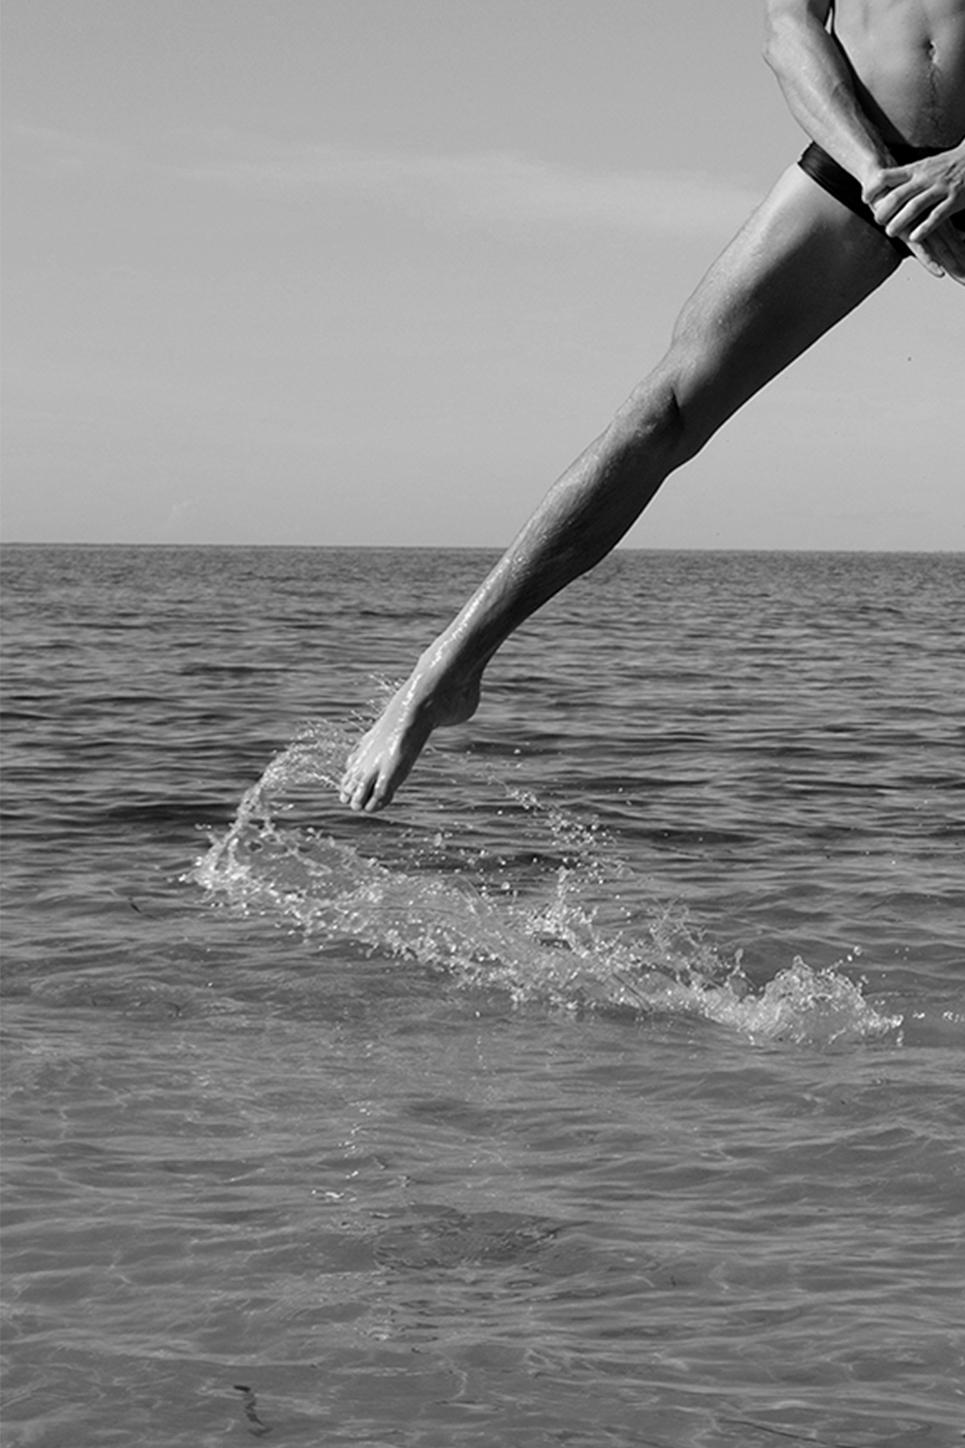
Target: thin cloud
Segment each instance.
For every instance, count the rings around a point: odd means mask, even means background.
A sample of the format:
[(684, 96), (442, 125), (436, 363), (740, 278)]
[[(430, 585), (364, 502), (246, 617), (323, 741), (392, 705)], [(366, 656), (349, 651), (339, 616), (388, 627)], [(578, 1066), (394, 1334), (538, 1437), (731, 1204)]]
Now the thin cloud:
[(648, 170), (635, 173), (591, 171), (509, 153), (453, 155), (361, 150), (331, 144), (260, 156), (227, 158), (177, 167), (182, 178), (237, 188), (296, 192), (304, 196), (341, 194), (406, 210), (439, 221), (458, 216), (483, 222), (601, 227), (653, 234), (716, 234), (736, 227), (760, 198), (747, 187), (694, 172)]
[(88, 174), (92, 171), (112, 172), (132, 166), (137, 158), (133, 147), (109, 138), (95, 137), (58, 128), (17, 123), (8, 128), (8, 153), (24, 163), (48, 172), (70, 174)]
[(174, 180), (249, 192), (285, 193), (305, 199), (341, 196), (405, 211), (435, 225), (458, 220), (512, 226), (592, 227), (638, 234), (672, 236), (729, 234), (758, 202), (761, 195), (746, 185), (695, 171), (648, 169), (636, 172), (596, 171), (506, 152), (455, 154), (363, 149), (335, 144), (282, 148), (245, 140), (242, 150), (235, 135), (209, 134), (200, 147), (208, 156), (200, 160), (198, 136), (171, 132), (164, 143), (157, 139), (148, 154), (125, 142), (74, 135), (52, 129), (18, 127), (20, 143), (60, 173), (135, 171), (143, 181)]

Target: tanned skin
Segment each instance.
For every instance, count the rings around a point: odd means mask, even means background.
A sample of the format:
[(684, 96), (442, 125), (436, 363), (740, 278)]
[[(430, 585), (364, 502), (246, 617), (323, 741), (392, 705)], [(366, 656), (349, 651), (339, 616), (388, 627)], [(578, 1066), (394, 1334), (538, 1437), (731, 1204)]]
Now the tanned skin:
[[(883, 234), (827, 193), (796, 165), (788, 170), (704, 278), (679, 315), (668, 352), (596, 439), (550, 490), (507, 551), (451, 624), (431, 645), (347, 760), (340, 798), (353, 810), (373, 813), (389, 803), (435, 728), (465, 722), (478, 707), (483, 669), (508, 635), (559, 590), (600, 561), (627, 532), (668, 475), (693, 456), (739, 407), (889, 278), (900, 264), (898, 255)], [(916, 260), (933, 276), (965, 284), (965, 242), (948, 218), (965, 208), (965, 0), (766, 0), (766, 61), (775, 72), (790, 110), (809, 137), (857, 179), (879, 225), (907, 244)], [(896, 143), (940, 148), (939, 155), (907, 165), (896, 165), (890, 146)]]

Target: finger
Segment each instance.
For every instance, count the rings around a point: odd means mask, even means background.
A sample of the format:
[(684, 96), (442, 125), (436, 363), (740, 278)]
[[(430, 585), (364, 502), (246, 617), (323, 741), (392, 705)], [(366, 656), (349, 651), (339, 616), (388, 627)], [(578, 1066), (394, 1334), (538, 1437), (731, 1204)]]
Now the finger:
[(872, 210), (879, 225), (886, 226), (906, 207), (921, 195), (921, 189), (909, 184), (892, 189), (878, 199), (872, 206)]
[(916, 247), (910, 247), (911, 254), (928, 273), (937, 278), (944, 276), (944, 269), (938, 261), (920, 248)]
[(912, 198), (894, 214), (884, 227), (890, 236), (908, 237), (913, 228), (926, 222), (940, 203), (940, 198), (934, 193), (926, 193)]
[(946, 275), (961, 284), (965, 284), (965, 243), (954, 229), (946, 225), (938, 236), (931, 239), (928, 243), (932, 253), (940, 262)]
[(914, 242), (920, 242), (932, 233), (949, 217), (954, 213), (956, 203), (953, 197), (946, 197), (944, 201), (935, 206), (929, 215), (908, 231), (908, 240)]
[(962, 280), (965, 275), (965, 249), (960, 248), (951, 252), (946, 269), (946, 273), (952, 276), (957, 280)]
[(944, 274), (944, 269), (940, 262), (931, 250), (932, 242), (925, 245), (917, 244), (910, 245), (909, 249), (913, 257), (933, 276), (941, 278)]
[(925, 242), (913, 243), (908, 250), (934, 277), (946, 277), (959, 274), (965, 264), (965, 252), (955, 235), (950, 236), (947, 229), (936, 236), (930, 236)]
[(902, 167), (892, 167), (884, 169), (873, 183), (863, 189), (862, 195), (865, 203), (871, 205), (877, 200), (893, 191), (898, 187), (908, 183), (910, 179), (907, 169)]
[(959, 284), (965, 286), (965, 262), (961, 263), (951, 264), (945, 268), (945, 276)]

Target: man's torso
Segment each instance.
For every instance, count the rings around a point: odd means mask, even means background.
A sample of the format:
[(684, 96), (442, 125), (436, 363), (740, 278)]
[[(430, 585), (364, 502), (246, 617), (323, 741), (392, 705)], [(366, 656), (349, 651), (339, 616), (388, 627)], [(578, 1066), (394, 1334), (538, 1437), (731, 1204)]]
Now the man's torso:
[(886, 141), (900, 141), (920, 147), (950, 148), (965, 138), (965, 0), (835, 0), (831, 27), (855, 74), (860, 100)]

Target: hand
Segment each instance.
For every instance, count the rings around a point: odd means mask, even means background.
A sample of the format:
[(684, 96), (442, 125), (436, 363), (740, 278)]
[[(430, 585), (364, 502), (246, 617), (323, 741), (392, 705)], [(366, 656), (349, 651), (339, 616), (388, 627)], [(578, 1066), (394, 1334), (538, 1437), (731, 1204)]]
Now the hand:
[(939, 277), (947, 276), (965, 286), (965, 236), (954, 226), (946, 222), (936, 229), (925, 241), (909, 244), (910, 254), (932, 275)]
[(936, 228), (924, 242), (910, 244), (910, 251), (933, 274), (946, 276), (965, 286), (965, 236), (952, 224), (945, 222)]
[(949, 217), (965, 207), (965, 142), (957, 147), (904, 165), (881, 168), (863, 190), (863, 199), (871, 208), (876, 221), (889, 235), (904, 240), (918, 257), (916, 246), (931, 238)]

